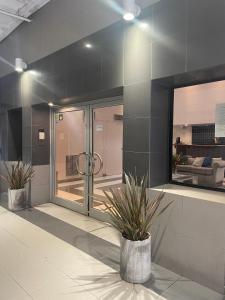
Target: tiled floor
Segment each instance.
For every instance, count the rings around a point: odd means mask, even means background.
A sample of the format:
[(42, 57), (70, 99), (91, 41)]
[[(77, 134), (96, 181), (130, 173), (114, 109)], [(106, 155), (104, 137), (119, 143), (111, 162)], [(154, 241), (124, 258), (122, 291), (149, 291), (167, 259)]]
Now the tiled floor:
[(119, 274), (119, 237), (116, 231), (108, 225), (51, 204), (46, 204), (33, 209), (14, 214), (0, 206), (0, 300), (9, 300), (36, 299), (44, 300), (71, 299), (83, 300), (102, 299), (120, 299), (127, 300), (131, 299), (156, 300), (224, 300), (223, 296), (200, 285), (173, 273), (159, 266), (153, 264), (153, 272), (151, 280), (143, 285), (134, 285), (121, 281)]
[[(122, 176), (123, 175), (119, 174), (118, 175), (114, 175), (99, 177), (94, 177), (93, 188), (93, 207), (98, 210), (105, 211), (106, 207), (103, 203), (108, 200), (107, 199), (104, 193), (104, 190), (108, 191), (110, 187), (111, 188), (116, 186), (120, 186), (122, 183)], [(84, 202), (84, 180), (75, 180), (77, 181), (67, 182), (58, 182), (57, 196), (63, 199), (69, 200), (71, 201), (75, 201), (81, 204), (85, 203)]]

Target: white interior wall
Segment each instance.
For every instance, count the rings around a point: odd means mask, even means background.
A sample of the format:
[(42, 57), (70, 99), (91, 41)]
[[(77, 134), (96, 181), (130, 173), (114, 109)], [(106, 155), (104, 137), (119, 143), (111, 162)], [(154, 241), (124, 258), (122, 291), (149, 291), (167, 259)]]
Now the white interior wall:
[(93, 135), (93, 141), (94, 151), (100, 154), (103, 160), (103, 168), (99, 175), (99, 176), (106, 175), (118, 175), (122, 174), (122, 155), (123, 133), (123, 120), (114, 120), (114, 114), (123, 115), (123, 106), (121, 105), (119, 106), (107, 107), (95, 109), (94, 112), (95, 116), (94, 120)]
[(63, 120), (57, 121), (56, 126), (56, 170), (59, 180), (67, 178), (66, 173), (66, 155), (77, 155), (80, 153), (85, 151), (85, 128), (84, 111), (83, 110), (79, 111), (64, 112), (63, 116)]
[(225, 103), (225, 81), (219, 81), (210, 83), (193, 86), (176, 89), (174, 92), (174, 125), (195, 124), (200, 124), (215, 123), (215, 111), (217, 103)]
[[(173, 145), (175, 144), (177, 136), (178, 137), (180, 137), (181, 143), (187, 144), (188, 145), (192, 144), (192, 126), (175, 125), (173, 128)], [(173, 152), (176, 153), (176, 150), (174, 146), (173, 148)]]

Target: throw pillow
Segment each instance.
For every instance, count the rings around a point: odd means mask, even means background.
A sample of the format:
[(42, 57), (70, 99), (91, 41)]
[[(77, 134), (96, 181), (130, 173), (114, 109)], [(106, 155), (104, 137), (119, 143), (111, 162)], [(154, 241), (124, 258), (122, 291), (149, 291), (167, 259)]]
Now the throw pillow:
[(204, 159), (204, 157), (196, 157), (193, 163), (193, 166), (197, 167), (201, 167), (203, 163)]
[(221, 156), (220, 158), (212, 158), (212, 164), (218, 161), (221, 161), (222, 160)]
[(188, 165), (193, 165), (193, 163), (195, 159), (191, 157), (189, 157), (188, 160)]
[(212, 165), (212, 158), (208, 157), (205, 157), (203, 162), (202, 167), (211, 167)]

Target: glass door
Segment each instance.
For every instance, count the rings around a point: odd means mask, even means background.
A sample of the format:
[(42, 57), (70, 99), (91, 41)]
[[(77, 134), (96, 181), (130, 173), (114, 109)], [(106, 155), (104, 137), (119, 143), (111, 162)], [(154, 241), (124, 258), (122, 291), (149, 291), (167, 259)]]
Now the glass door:
[(87, 108), (73, 108), (68, 110), (63, 109), (56, 113), (54, 122), (55, 132), (55, 184), (54, 192), (55, 192), (54, 202), (65, 207), (87, 214), (88, 212), (87, 194), (88, 190), (88, 174), (89, 170), (88, 161), (89, 154), (88, 145), (88, 137), (89, 117), (89, 112)]
[(90, 122), (91, 128), (91, 144), (90, 151), (94, 161), (91, 181), (89, 200), (89, 211), (90, 215), (98, 219), (107, 220), (108, 216), (105, 214), (106, 210), (105, 202), (107, 202), (107, 198), (104, 193), (104, 191), (110, 192), (110, 188), (117, 187), (122, 184), (122, 172), (123, 168), (122, 164), (123, 128), (123, 105), (111, 105), (105, 106), (107, 105), (101, 106), (97, 105), (91, 107), (91, 118)]
[(62, 109), (55, 113), (54, 124), (54, 154), (53, 173), (55, 185), (53, 189), (53, 202), (60, 205), (105, 221), (109, 220), (106, 210), (105, 202), (108, 201), (103, 191), (110, 191), (110, 188), (118, 186), (122, 184), (122, 155), (123, 133), (123, 104), (113, 103), (101, 103), (93, 105), (88, 105), (84, 107), (74, 107), (70, 109)]

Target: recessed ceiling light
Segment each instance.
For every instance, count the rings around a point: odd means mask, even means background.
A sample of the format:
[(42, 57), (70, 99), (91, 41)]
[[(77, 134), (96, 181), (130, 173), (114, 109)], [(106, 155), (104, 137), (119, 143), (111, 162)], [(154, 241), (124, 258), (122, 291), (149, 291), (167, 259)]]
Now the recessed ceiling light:
[(51, 108), (52, 107), (54, 106), (53, 102), (49, 102), (48, 104)]
[(85, 47), (89, 49), (93, 47), (92, 44), (88, 43), (87, 44), (86, 42)]

